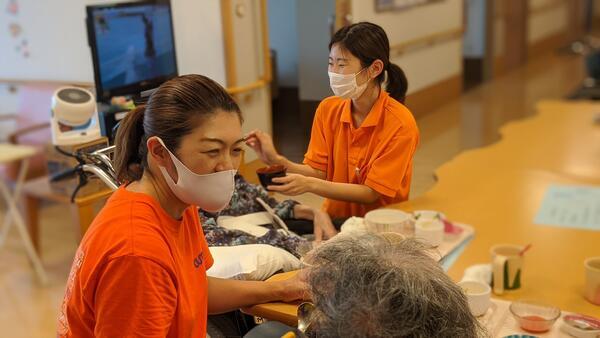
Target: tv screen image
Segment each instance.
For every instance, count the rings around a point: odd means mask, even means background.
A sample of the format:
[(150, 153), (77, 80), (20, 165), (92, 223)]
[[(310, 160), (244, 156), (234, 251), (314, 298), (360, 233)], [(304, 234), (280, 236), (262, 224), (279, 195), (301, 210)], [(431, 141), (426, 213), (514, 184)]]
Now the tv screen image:
[(130, 3), (126, 5), (104, 6), (93, 6), (88, 9), (88, 28), (92, 28), (92, 50), (94, 57), (97, 90), (103, 92), (98, 95), (106, 97), (109, 93), (114, 94), (134, 94), (153, 86), (146, 82), (155, 82), (154, 86), (167, 79), (177, 75), (176, 59), (171, 20), (170, 5), (163, 3)]

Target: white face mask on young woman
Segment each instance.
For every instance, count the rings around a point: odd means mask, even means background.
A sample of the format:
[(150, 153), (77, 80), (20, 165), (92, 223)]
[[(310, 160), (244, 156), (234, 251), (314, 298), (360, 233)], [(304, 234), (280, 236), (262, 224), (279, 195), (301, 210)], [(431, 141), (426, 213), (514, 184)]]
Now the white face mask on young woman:
[(365, 81), (362, 85), (357, 85), (356, 77), (367, 68), (363, 68), (362, 70), (355, 74), (340, 74), (332, 72), (328, 72), (330, 81), (330, 86), (332, 90), (335, 95), (345, 99), (356, 99), (362, 95), (366, 88), (369, 81)]
[(193, 172), (182, 163), (174, 154), (170, 152), (161, 139), (157, 137), (159, 141), (168, 152), (176, 168), (178, 181), (174, 182), (164, 166), (158, 166), (172, 192), (183, 202), (192, 205), (196, 205), (201, 209), (212, 213), (218, 212), (227, 207), (234, 192), (235, 186), (235, 179), (236, 170), (227, 170), (205, 175), (200, 175)]

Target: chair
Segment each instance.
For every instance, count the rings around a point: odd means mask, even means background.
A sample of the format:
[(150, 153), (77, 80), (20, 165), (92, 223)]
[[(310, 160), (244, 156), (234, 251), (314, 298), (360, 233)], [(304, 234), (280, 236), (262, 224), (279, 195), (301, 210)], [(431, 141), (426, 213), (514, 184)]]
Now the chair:
[[(54, 92), (59, 86), (54, 84), (27, 84), (19, 87), (17, 94), (18, 96), (18, 105), (17, 112), (0, 115), (0, 123), (8, 121), (15, 123), (15, 130), (9, 133), (7, 140), (9, 143), (16, 144), (31, 145), (38, 149), (38, 153), (29, 160), (29, 169), (26, 178), (26, 180), (46, 175), (47, 171), (45, 152), (46, 148), (51, 141), (50, 122), (50, 106), (51, 98)], [(20, 166), (20, 161), (16, 161), (0, 167), (0, 175), (2, 175), (10, 181), (16, 181)]]

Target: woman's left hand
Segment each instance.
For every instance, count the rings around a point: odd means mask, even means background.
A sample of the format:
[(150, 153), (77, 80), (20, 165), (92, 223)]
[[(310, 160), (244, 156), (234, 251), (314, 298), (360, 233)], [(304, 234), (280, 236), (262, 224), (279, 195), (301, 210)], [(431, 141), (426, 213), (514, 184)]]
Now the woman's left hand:
[(281, 288), (280, 300), (284, 302), (291, 302), (297, 300), (310, 300), (311, 298), (308, 289), (308, 285), (306, 281), (306, 271), (301, 270), (292, 277), (286, 280), (280, 281), (274, 283), (279, 283)]
[(281, 193), (285, 195), (292, 196), (298, 195), (312, 191), (311, 186), (314, 178), (309, 177), (298, 174), (289, 174), (284, 177), (279, 177), (273, 178), (272, 182), (283, 184), (281, 185), (272, 185), (268, 186), (268, 190)]

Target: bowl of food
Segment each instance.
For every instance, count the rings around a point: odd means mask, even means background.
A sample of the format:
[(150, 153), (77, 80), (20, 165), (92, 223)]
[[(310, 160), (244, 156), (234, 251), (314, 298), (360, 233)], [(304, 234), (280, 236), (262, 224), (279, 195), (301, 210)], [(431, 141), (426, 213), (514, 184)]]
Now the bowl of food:
[(371, 211), (366, 214), (364, 219), (368, 230), (378, 232), (394, 232), (402, 234), (405, 236), (414, 236), (414, 219), (411, 214), (395, 209), (379, 209)]
[(266, 190), (268, 186), (276, 185), (280, 185), (282, 184), (273, 182), (273, 178), (280, 177), (286, 177), (286, 168), (282, 165), (272, 165), (272, 166), (260, 168), (256, 171), (258, 177), (261, 184)]
[(561, 312), (559, 308), (541, 302), (530, 300), (521, 300), (511, 303), (509, 308), (516, 321), (523, 330), (533, 333), (541, 333), (549, 331), (560, 316)]

